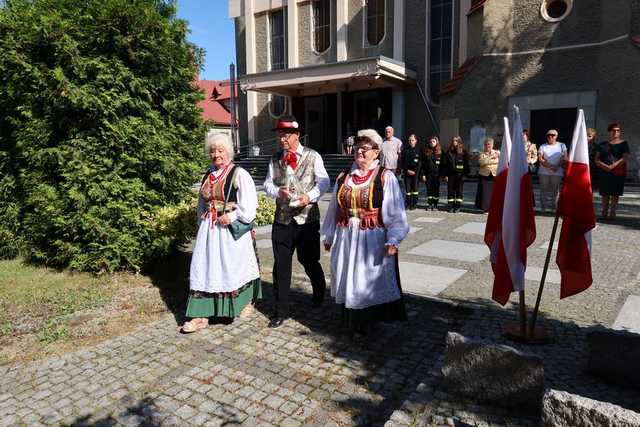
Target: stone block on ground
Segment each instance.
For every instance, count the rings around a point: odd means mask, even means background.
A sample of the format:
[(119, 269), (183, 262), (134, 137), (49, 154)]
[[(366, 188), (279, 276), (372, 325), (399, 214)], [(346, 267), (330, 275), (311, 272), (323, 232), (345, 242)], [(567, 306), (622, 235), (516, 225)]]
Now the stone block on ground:
[(627, 387), (640, 388), (640, 334), (623, 331), (610, 330), (598, 328), (589, 332), (587, 336), (589, 352), (588, 368), (589, 372), (607, 381)]
[(456, 333), (448, 332), (446, 339), (445, 361), (442, 370), (444, 383), (452, 393), (510, 408), (517, 408), (522, 411), (533, 412), (539, 412), (544, 390), (544, 371), (542, 359), (537, 356), (525, 354), (507, 346), (491, 344), (476, 340), (472, 340)]
[(640, 427), (640, 414), (610, 403), (598, 401), (566, 392), (554, 390), (548, 390), (545, 394), (543, 400), (542, 425), (546, 427), (561, 427), (570, 426), (593, 427)]

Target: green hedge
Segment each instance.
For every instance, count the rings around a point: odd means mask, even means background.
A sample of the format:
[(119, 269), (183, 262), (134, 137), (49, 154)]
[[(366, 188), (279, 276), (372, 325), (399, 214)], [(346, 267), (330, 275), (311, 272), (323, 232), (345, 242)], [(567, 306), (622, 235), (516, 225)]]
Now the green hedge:
[(175, 18), (175, 4), (160, 0), (7, 0), (0, 10), (0, 257), (10, 257), (20, 253), (32, 262), (84, 271), (138, 270), (147, 261), (163, 254), (184, 240), (184, 224), (163, 225), (164, 234), (157, 231), (168, 209), (186, 210), (186, 203), (192, 196), (190, 186), (198, 180), (204, 160), (201, 147), (205, 129), (196, 104), (203, 96), (192, 84), (202, 58), (202, 52), (186, 41), (186, 23)]

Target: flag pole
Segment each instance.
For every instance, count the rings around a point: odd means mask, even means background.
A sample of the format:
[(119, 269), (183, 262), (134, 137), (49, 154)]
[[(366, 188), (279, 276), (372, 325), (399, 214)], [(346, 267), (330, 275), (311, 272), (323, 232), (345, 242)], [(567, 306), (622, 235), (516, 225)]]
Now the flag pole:
[(519, 292), (519, 298), (520, 320), (520, 331), (522, 336), (526, 338), (527, 332), (527, 317), (525, 299), (525, 294), (524, 290)]
[(535, 306), (532, 314), (530, 327), (529, 332), (530, 336), (534, 336), (535, 331), (535, 327), (537, 319), (542, 295), (550, 262), (550, 260), (556, 233), (559, 220), (559, 215), (556, 207), (555, 217), (553, 225), (549, 244), (548, 245), (545, 261), (538, 292)]

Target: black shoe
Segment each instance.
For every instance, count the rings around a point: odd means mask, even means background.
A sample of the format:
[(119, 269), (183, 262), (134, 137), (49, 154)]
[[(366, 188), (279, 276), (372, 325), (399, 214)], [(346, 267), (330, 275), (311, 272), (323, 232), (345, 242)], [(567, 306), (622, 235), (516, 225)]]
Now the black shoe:
[(271, 319), (268, 325), (269, 328), (276, 328), (280, 327), (283, 323), (285, 319), (280, 317), (274, 317), (276, 318)]

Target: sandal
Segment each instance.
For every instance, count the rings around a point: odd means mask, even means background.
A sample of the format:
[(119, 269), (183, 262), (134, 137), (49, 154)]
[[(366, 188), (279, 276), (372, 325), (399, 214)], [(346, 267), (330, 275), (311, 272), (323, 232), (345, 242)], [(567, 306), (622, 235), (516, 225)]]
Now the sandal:
[(204, 318), (200, 318), (198, 319), (193, 319), (190, 321), (184, 323), (181, 329), (181, 332), (186, 334), (195, 332), (201, 329), (205, 329), (208, 325), (208, 319)]

